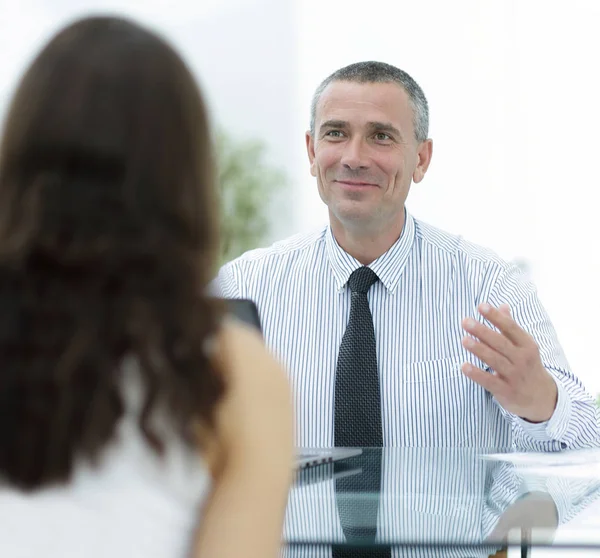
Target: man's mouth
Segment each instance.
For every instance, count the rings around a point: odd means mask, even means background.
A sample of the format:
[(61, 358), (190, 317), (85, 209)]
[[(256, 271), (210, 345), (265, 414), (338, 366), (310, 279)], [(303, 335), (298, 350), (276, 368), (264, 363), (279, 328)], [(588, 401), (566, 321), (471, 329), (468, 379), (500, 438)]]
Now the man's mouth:
[(351, 187), (351, 188), (372, 187), (377, 187), (377, 184), (369, 182), (362, 181), (348, 180), (337, 180), (334, 182), (336, 182), (344, 186)]

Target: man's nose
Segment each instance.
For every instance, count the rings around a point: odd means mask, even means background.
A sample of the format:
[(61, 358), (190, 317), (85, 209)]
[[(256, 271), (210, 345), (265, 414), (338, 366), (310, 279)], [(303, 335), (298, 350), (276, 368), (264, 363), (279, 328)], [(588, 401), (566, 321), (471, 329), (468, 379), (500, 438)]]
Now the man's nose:
[(367, 159), (365, 146), (361, 138), (356, 138), (346, 143), (341, 161), (342, 165), (349, 170), (363, 170), (369, 167), (368, 159)]

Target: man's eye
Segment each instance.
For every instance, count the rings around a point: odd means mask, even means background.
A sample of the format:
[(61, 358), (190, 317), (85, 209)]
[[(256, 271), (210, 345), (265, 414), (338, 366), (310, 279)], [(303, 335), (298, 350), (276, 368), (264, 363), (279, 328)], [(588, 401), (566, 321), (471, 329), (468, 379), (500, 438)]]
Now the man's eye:
[(380, 132), (375, 135), (376, 140), (381, 141), (386, 141), (391, 139), (391, 138), (388, 134)]
[(335, 138), (339, 138), (342, 137), (343, 133), (341, 131), (337, 130), (330, 130), (330, 131), (326, 133), (326, 136)]

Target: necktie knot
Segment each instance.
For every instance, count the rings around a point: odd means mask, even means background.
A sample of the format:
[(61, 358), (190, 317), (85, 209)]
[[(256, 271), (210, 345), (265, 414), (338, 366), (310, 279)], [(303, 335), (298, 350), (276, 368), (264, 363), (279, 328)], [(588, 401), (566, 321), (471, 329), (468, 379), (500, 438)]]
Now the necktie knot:
[(366, 294), (372, 285), (379, 280), (377, 275), (371, 268), (364, 266), (355, 270), (350, 277), (348, 283), (351, 292)]

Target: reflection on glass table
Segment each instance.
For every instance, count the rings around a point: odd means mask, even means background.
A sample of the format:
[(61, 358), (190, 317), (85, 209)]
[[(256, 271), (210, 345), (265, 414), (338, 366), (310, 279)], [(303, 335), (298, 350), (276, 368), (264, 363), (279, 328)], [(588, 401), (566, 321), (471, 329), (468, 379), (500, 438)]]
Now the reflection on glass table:
[(327, 557), (332, 555), (332, 546), (369, 549), (390, 548), (390, 556), (475, 557), (502, 556), (508, 545), (522, 546), (519, 556), (527, 556), (530, 548), (552, 545), (588, 549), (591, 556), (600, 554), (600, 531), (594, 538), (582, 532), (579, 538), (575, 528), (566, 542), (554, 540), (557, 527), (571, 522), (600, 498), (600, 478), (568, 478), (524, 471), (510, 463), (486, 459), (482, 456), (493, 451), (463, 449), (365, 448), (360, 456), (334, 464), (320, 466), (298, 473), (297, 481), (290, 495), (284, 529), (285, 557)]

